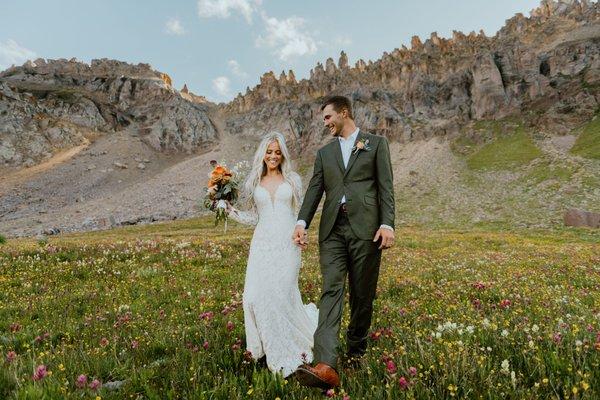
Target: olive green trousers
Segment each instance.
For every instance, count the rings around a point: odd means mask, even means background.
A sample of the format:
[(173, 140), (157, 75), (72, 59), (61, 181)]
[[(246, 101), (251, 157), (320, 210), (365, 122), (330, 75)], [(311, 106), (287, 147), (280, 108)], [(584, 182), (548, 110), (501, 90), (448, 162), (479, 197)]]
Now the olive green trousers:
[(360, 356), (366, 351), (368, 334), (371, 323), (372, 315), (381, 258), (381, 252), (378, 248), (379, 242), (358, 239), (352, 230), (346, 214), (340, 210), (334, 226), (329, 236), (319, 244), (320, 250), (320, 263), (323, 282), (322, 293), (319, 303), (319, 319), (317, 328), (314, 335), (314, 360), (337, 368), (339, 345), (339, 334), (343, 308), (346, 277), (348, 276), (350, 319), (346, 334), (347, 342), (347, 353), (352, 356)]

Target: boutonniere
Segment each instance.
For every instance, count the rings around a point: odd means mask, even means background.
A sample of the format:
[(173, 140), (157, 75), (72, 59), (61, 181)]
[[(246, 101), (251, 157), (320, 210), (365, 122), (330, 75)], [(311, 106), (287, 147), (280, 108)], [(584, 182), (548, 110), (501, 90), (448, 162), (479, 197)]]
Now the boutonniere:
[(370, 151), (371, 149), (369, 145), (369, 140), (367, 139), (365, 140), (364, 138), (357, 141), (352, 149), (354, 155), (355, 154), (361, 150)]

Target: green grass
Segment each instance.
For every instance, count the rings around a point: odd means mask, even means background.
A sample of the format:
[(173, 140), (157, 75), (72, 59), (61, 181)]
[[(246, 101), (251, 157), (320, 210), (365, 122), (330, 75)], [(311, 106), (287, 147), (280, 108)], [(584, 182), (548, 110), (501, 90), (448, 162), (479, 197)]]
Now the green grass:
[(467, 159), (467, 164), (470, 169), (477, 170), (501, 170), (510, 169), (527, 164), (542, 155), (541, 150), (537, 148), (523, 127), (518, 127), (515, 132), (506, 136), (498, 137), (490, 143), (486, 144), (472, 154)]
[(524, 179), (530, 183), (535, 185), (553, 179), (560, 182), (569, 182), (577, 168), (573, 166), (560, 165), (556, 165), (546, 160), (534, 166), (529, 170), (525, 172)]
[[(301, 387), (295, 379), (276, 376), (244, 356), (245, 338), (241, 303), (245, 270), (251, 230), (231, 222), (227, 235), (205, 218), (86, 233), (51, 236), (45, 244), (31, 239), (10, 239), (0, 249), (0, 399), (43, 398), (162, 399), (175, 398), (212, 399), (321, 399), (320, 391)], [(600, 305), (600, 232), (589, 229), (567, 229), (527, 231), (443, 230), (398, 227), (396, 246), (383, 254), (369, 347), (363, 368), (353, 370), (341, 365), (342, 388), (334, 394), (340, 400), (343, 392), (353, 399), (428, 399), (437, 398), (534, 399), (559, 398), (597, 399), (600, 395), (600, 322), (596, 316)], [(321, 281), (315, 237), (304, 254), (299, 283), (304, 301), (318, 301)], [(125, 381), (119, 390), (78, 388), (74, 382), (81, 373), (102, 382)], [(51, 374), (37, 382), (31, 379), (37, 365), (45, 365)], [(397, 372), (388, 371), (383, 360), (393, 360)], [(198, 317), (209, 310), (215, 315), (206, 321)], [(344, 329), (348, 324), (348, 306), (341, 321)], [(399, 385), (400, 376), (408, 380), (409, 387)], [(11, 363), (5, 357), (14, 350), (16, 357)], [(229, 320), (235, 325), (231, 332), (225, 327)]]
[(508, 117), (501, 120), (485, 120), (475, 121), (472, 127), (473, 131), (469, 133), (464, 133), (455, 138), (450, 144), (453, 153), (466, 159), (467, 165), (471, 170), (506, 170), (525, 165), (542, 155), (541, 150), (536, 147), (529, 132), (523, 127), (523, 122), (515, 117)]
[(594, 159), (600, 159), (600, 118), (597, 114), (583, 129), (570, 151), (571, 153), (582, 157)]
[(1, 234), (0, 235), (0, 244), (4, 244), (6, 242), (6, 238)]

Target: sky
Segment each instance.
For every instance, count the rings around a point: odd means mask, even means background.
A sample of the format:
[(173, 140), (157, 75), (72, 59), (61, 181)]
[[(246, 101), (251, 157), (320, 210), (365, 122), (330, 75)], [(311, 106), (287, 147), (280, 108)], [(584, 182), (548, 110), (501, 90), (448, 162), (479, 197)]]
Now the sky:
[(424, 42), (434, 30), (441, 37), (451, 37), (453, 30), (466, 32), (483, 30), (488, 37), (494, 35), (513, 14), (521, 12), (526, 16), (540, 4), (539, 0), (426, 0), (416, 1), (394, 0), (328, 0), (169, 0), (0, 0), (0, 70), (40, 57), (48, 59), (73, 58), (89, 63), (92, 59), (106, 58), (135, 63), (148, 63), (155, 69), (170, 75), (176, 88), (180, 89), (186, 83), (191, 92), (217, 102), (229, 101), (239, 93), (257, 85), (265, 72), (274, 71), (277, 76), (283, 71), (293, 70), (297, 79), (307, 78), (317, 62), (324, 63), (329, 56), (337, 62), (342, 49), (346, 52), (352, 66), (358, 59), (375, 60), (403, 45), (409, 47), (412, 36), (417, 34)]

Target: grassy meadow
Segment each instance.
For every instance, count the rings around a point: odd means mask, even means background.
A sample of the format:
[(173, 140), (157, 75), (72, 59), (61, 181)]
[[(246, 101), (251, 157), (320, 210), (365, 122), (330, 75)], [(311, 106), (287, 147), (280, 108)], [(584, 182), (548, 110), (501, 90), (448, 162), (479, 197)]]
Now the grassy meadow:
[[(227, 235), (208, 218), (115, 229), (110, 231), (62, 235), (38, 242), (32, 239), (8, 239), (0, 248), (0, 399), (253, 399), (318, 399), (324, 396), (319, 390), (301, 387), (295, 379), (274, 375), (245, 355), (242, 301), (245, 262), (252, 230), (232, 223)], [(430, 230), (418, 227), (398, 228), (396, 247), (384, 253), (368, 353), (361, 368), (342, 367), (342, 387), (324, 395), (339, 399), (547, 399), (551, 398), (594, 399), (600, 398), (600, 232), (583, 229), (501, 231), (485, 230)], [(313, 236), (310, 249), (304, 253), (299, 285), (305, 301), (317, 301), (320, 290), (317, 244)], [(342, 328), (349, 320), (347, 306)]]

